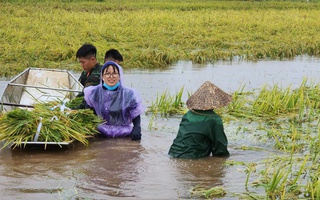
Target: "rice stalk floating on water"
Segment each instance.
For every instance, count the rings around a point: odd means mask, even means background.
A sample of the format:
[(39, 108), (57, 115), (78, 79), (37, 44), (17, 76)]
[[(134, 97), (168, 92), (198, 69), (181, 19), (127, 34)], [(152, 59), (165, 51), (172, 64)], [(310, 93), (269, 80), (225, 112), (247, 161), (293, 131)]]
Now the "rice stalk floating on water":
[(32, 110), (17, 108), (0, 116), (0, 141), (4, 142), (3, 148), (13, 143), (13, 148), (17, 147), (21, 147), (24, 142), (29, 142), (34, 141), (37, 131), (39, 131), (39, 135), (36, 142), (69, 142), (73, 140), (77, 140), (83, 144), (88, 146), (88, 138), (98, 133), (96, 128), (98, 124), (102, 122), (102, 119), (95, 115), (92, 110), (88, 109), (79, 110), (61, 109), (59, 102), (52, 102), (44, 104), (35, 104)]
[(210, 198), (218, 197), (222, 197), (226, 195), (226, 192), (223, 187), (218, 186), (210, 188), (210, 189), (203, 188), (199, 186), (196, 186), (190, 191), (192, 196), (201, 197), (203, 197), (207, 199)]

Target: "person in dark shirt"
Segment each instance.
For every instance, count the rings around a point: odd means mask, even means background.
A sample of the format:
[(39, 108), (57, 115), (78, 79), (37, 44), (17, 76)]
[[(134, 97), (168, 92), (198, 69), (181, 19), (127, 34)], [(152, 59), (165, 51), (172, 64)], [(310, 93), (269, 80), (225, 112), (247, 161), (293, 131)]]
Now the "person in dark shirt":
[(114, 49), (108, 49), (110, 50), (106, 51), (105, 55), (104, 60), (105, 63), (109, 61), (113, 61), (117, 63), (117, 64), (121, 64), (122, 61), (123, 63), (123, 57), (118, 50)]
[(218, 114), (214, 112), (214, 109), (227, 105), (232, 100), (230, 95), (224, 92), (219, 88), (207, 80), (194, 94), (190, 96), (186, 103), (189, 110), (182, 118), (177, 135), (172, 144), (169, 151), (169, 155), (175, 158), (199, 158), (208, 156), (211, 154), (214, 156), (228, 156), (229, 152), (227, 148), (228, 142), (227, 138), (225, 134), (222, 119)]
[[(80, 76), (79, 81), (84, 87), (92, 86), (100, 84), (100, 75), (101, 67), (96, 58), (97, 51), (96, 47), (91, 44), (85, 44), (79, 48), (76, 54), (76, 57), (78, 61), (81, 65), (83, 69), (83, 71)], [(83, 92), (82, 94), (78, 95), (79, 96), (83, 96)]]
[[(96, 57), (97, 53), (97, 51), (96, 47), (91, 44), (85, 44), (80, 47), (76, 53), (76, 57), (78, 61), (81, 65), (83, 69), (83, 71), (79, 77), (79, 81), (84, 87), (85, 88), (89, 86), (94, 86), (100, 84), (100, 78), (101, 66), (98, 62)], [(86, 107), (86, 102), (83, 100), (81, 104), (78, 106), (73, 109), (85, 109)], [(76, 96), (78, 98), (83, 98), (84, 94), (83, 91)]]

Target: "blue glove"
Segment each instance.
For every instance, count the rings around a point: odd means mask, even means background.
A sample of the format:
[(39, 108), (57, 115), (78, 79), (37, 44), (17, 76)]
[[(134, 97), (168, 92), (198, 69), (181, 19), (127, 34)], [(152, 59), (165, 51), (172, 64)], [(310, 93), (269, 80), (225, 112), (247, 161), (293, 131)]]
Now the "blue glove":
[(133, 128), (131, 132), (131, 139), (135, 141), (140, 141), (141, 139), (141, 134), (142, 136), (141, 131), (141, 126), (133, 126)]

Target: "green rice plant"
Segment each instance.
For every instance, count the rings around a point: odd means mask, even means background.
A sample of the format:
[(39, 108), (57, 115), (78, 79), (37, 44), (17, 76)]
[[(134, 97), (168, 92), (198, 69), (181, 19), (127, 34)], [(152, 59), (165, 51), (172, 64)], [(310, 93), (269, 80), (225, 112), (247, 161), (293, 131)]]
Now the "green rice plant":
[[(309, 181), (307, 185), (305, 185), (306, 181), (305, 182), (305, 177), (315, 173), (314, 168), (318, 171), (318, 167), (313, 168), (310, 164), (309, 154), (303, 158), (295, 156), (293, 150), (290, 156), (284, 158), (283, 156), (270, 159), (267, 159), (265, 168), (260, 169), (261, 175), (257, 181), (253, 182), (254, 187), (261, 187), (265, 189), (267, 199), (300, 199), (304, 189), (306, 191), (304, 195), (310, 195), (314, 189), (312, 182), (313, 181)], [(317, 181), (318, 179), (319, 172), (316, 172), (316, 175), (312, 179)]]
[(280, 186), (283, 181), (288, 175), (288, 174), (287, 170), (281, 169), (283, 168), (278, 168), (278, 169), (273, 175), (271, 178), (271, 181), (269, 183), (267, 188), (266, 189), (267, 195), (273, 198), (281, 194), (282, 187), (281, 189)]
[(223, 164), (227, 166), (230, 165), (245, 165), (245, 162), (240, 161), (228, 160)]
[(290, 170), (282, 166), (274, 169), (275, 171), (270, 171), (274, 168), (270, 167), (269, 167), (266, 172), (264, 172), (265, 177), (260, 178), (260, 181), (257, 181), (254, 183), (256, 187), (264, 187), (266, 192), (266, 196), (270, 199), (286, 199), (282, 196), (286, 196), (286, 192), (288, 177), (290, 173)]
[(254, 92), (244, 92), (245, 86), (246, 85), (244, 85), (232, 94), (232, 102), (226, 107), (218, 109), (217, 112), (222, 115), (223, 114), (225, 119), (226, 118), (231, 118), (231, 116), (233, 116), (233, 120), (236, 120), (238, 118), (252, 120), (257, 120), (258, 116), (257, 118), (254, 113), (250, 110), (250, 95), (254, 94), (252, 93)]
[(316, 116), (312, 113), (315, 113), (314, 109), (315, 105), (319, 105), (315, 101), (309, 98), (309, 92), (315, 91), (308, 89), (307, 85), (307, 80), (305, 77), (299, 88), (295, 90), (291, 90), (291, 86), (282, 90), (276, 83), (271, 90), (268, 90), (266, 85), (262, 88), (259, 94), (255, 100), (252, 105), (252, 109), (257, 113), (255, 114), (264, 116), (269, 115), (274, 116), (284, 114), (293, 113), (297, 114), (297, 120), (301, 121), (306, 119), (305, 118), (307, 112), (308, 114), (310, 122), (314, 116)]
[(219, 109), (219, 112), (224, 115), (224, 119), (233, 120), (249, 120), (248, 123), (252, 120), (259, 125), (257, 127), (261, 131), (265, 131), (266, 135), (259, 134), (259, 139), (265, 139), (265, 135), (275, 143), (274, 148), (287, 152), (294, 150), (294, 152), (299, 152), (308, 150), (309, 147), (314, 153), (319, 152), (316, 143), (317, 139), (314, 139), (314, 134), (318, 132), (319, 123), (320, 121), (318, 116), (319, 112), (315, 105), (317, 105), (316, 94), (318, 94), (318, 84), (311, 84), (307, 85), (307, 79), (304, 79), (298, 88), (294, 90), (289, 87), (282, 90), (277, 84), (270, 90), (268, 90), (266, 84), (259, 92), (261, 93), (250, 92), (244, 93), (240, 90), (234, 93), (233, 98), (234, 101), (225, 109)]
[(306, 189), (304, 195), (306, 197), (310, 199), (318, 200), (320, 197), (320, 181), (319, 183), (320, 170), (318, 166), (318, 164), (317, 164), (313, 167), (317, 170), (312, 171), (310, 170), (309, 176), (310, 176), (306, 185)]
[(316, 190), (315, 195), (315, 199), (318, 199), (316, 200), (320, 199), (320, 181), (318, 178), (317, 184), (315, 186), (315, 192)]
[(297, 130), (297, 129), (294, 124), (292, 124), (288, 123), (289, 127), (285, 128), (284, 127), (280, 128), (275, 128), (274, 126), (270, 127), (266, 127), (268, 137), (276, 142), (274, 146), (278, 149), (283, 151), (287, 151), (292, 152), (290, 151), (298, 152), (302, 151), (305, 146), (306, 145), (302, 135), (301, 131)]
[(151, 130), (153, 129), (151, 128), (154, 128), (155, 121), (156, 117), (156, 113), (155, 115), (154, 113), (150, 119), (148, 126), (148, 129)]
[(281, 114), (281, 113), (290, 112), (293, 110), (297, 109), (296, 104), (297, 103), (297, 99), (295, 95), (291, 93), (291, 88), (289, 87), (283, 91), (277, 84), (273, 86), (272, 90), (268, 90), (266, 85), (262, 88), (258, 96), (252, 105), (252, 109), (258, 114), (256, 115), (269, 115), (273, 116)]
[(173, 104), (172, 102), (173, 107), (180, 109), (184, 106), (184, 104), (182, 100), (183, 90), (184, 92), (184, 87), (182, 87), (179, 92), (175, 94)]
[(285, 152), (287, 146), (286, 145), (287, 143), (284, 137), (286, 137), (280, 133), (277, 129), (271, 128), (272, 129), (268, 131), (268, 135), (272, 135), (271, 136), (275, 141), (275, 147), (281, 150), (284, 150)]
[(307, 155), (304, 160), (300, 167), (300, 170), (295, 174), (296, 178), (291, 182), (292, 185), (296, 185), (297, 184), (300, 177), (303, 172), (306, 168), (306, 165), (309, 158), (309, 155)]
[(232, 101), (228, 106), (228, 112), (231, 113), (241, 113), (242, 110), (241, 109), (246, 105), (247, 101), (245, 93), (243, 91), (245, 86), (243, 86), (239, 91), (239, 89), (232, 94)]
[(320, 152), (320, 128), (318, 124), (317, 128), (318, 126), (317, 135), (314, 137), (309, 139), (310, 143), (309, 152), (310, 150), (311, 155), (313, 155), (312, 160), (314, 162), (316, 162)]
[(318, 109), (320, 108), (320, 104), (319, 103), (318, 98), (320, 94), (320, 83), (316, 84), (314, 83), (309, 84), (311, 85), (310, 87), (306, 87), (305, 89), (308, 94), (311, 104), (312, 103), (314, 103), (310, 105), (312, 105), (312, 108), (318, 108)]
[(82, 101), (83, 103), (84, 97), (85, 96), (80, 96), (82, 97), (77, 97), (71, 100), (66, 103), (66, 106), (70, 108), (75, 108), (80, 105), (81, 105)]
[(226, 193), (224, 189), (222, 187), (218, 186), (209, 189), (201, 188), (203, 187), (195, 186), (191, 191), (191, 195), (194, 196), (203, 197), (207, 199), (212, 198), (218, 197), (222, 197), (226, 195)]
[(251, 146), (243, 145), (239, 146), (241, 147), (234, 147), (234, 149), (246, 150), (250, 150), (261, 151), (263, 150), (263, 148)]
[[(320, 136), (319, 129), (320, 120), (318, 116), (319, 112), (317, 106), (318, 84), (311, 84), (308, 86), (305, 78), (297, 90), (291, 90), (290, 88), (282, 89), (277, 86), (270, 90), (263, 88), (258, 95), (250, 94), (246, 97), (246, 102), (241, 105), (247, 108), (238, 108), (244, 112), (248, 111), (260, 120), (259, 130), (267, 132), (266, 135), (274, 145), (275, 148), (282, 151), (283, 155), (279, 158), (268, 160), (265, 166), (258, 171), (261, 175), (257, 180), (252, 182), (252, 186), (265, 188), (265, 194), (267, 199), (303, 199), (303, 197), (310, 199), (318, 199), (317, 191), (319, 190), (318, 181), (320, 172), (319, 169), (319, 154), (320, 150), (319, 146)], [(247, 175), (245, 182), (246, 189), (249, 189), (249, 177), (254, 176), (247, 168), (245, 171)], [(276, 102), (261, 101), (262, 99), (276, 100)], [(258, 109), (252, 112), (254, 103)], [(251, 96), (259, 96), (259, 101)], [(248, 195), (253, 193), (247, 191)], [(301, 152), (303, 156), (301, 159)]]
[(248, 183), (250, 175), (252, 172), (256, 172), (256, 168), (257, 164), (255, 163), (250, 163), (246, 165), (245, 173), (247, 174), (245, 182), (245, 188), (248, 189)]
[(168, 93), (168, 90), (166, 90), (159, 96), (157, 93), (157, 97), (155, 101), (156, 102), (152, 102), (152, 105), (147, 108), (149, 109), (145, 112), (147, 113), (151, 113), (155, 115), (160, 114), (160, 116), (168, 116), (178, 114), (182, 114), (186, 111), (184, 107), (184, 103), (182, 100), (182, 98), (184, 87), (182, 87), (179, 92), (178, 92), (173, 96)]
[(318, 179), (318, 180), (314, 187), (315, 188), (314, 191), (315, 189), (314, 195), (314, 197), (313, 195), (314, 199), (319, 200), (320, 198), (320, 179)]

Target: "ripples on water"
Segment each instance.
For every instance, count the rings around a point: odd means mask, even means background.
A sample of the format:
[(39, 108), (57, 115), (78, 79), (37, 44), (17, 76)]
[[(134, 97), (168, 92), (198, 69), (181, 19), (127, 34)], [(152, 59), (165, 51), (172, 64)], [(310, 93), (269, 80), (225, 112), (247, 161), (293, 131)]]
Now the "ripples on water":
[[(228, 194), (223, 199), (238, 199), (234, 193), (245, 192), (244, 186), (246, 175), (240, 166), (224, 166), (223, 163), (227, 160), (250, 162), (256, 162), (268, 156), (268, 144), (260, 144), (254, 141), (252, 135), (242, 132), (235, 134), (231, 127), (225, 127), (229, 142), (229, 150), (232, 155), (228, 158), (210, 157), (196, 160), (180, 159), (173, 159), (168, 156), (167, 152), (176, 134), (180, 122), (180, 118), (160, 119), (157, 123), (158, 130), (148, 130), (149, 117), (144, 115), (142, 119), (143, 137), (141, 143), (133, 142), (128, 139), (102, 140), (92, 141), (90, 147), (86, 148), (80, 145), (65, 151), (27, 151), (4, 149), (0, 152), (1, 163), (0, 168), (0, 199), (78, 199), (82, 198), (97, 199), (111, 199), (117, 197), (147, 199), (181, 199), (196, 198), (190, 196), (190, 190), (196, 186), (208, 187), (223, 186)], [(190, 62), (181, 62), (164, 71), (143, 71), (135, 70), (125, 71), (124, 80), (125, 85), (133, 87), (139, 91), (148, 107), (155, 99), (157, 94), (161, 94), (166, 90), (174, 94), (184, 87), (184, 101), (187, 97), (187, 92), (193, 92), (208, 80), (230, 93), (245, 85), (247, 90), (258, 88), (265, 84), (271, 85), (276, 83), (286, 87), (290, 85), (294, 88), (299, 86), (304, 77), (319, 83), (320, 67), (320, 62), (318, 58), (300, 57), (292, 61), (271, 61), (224, 63), (217, 63), (213, 65), (194, 65)], [(267, 150), (264, 151), (242, 150), (236, 148), (242, 145), (257, 146)], [(0, 84), (1, 93), (7, 82), (3, 78)]]

